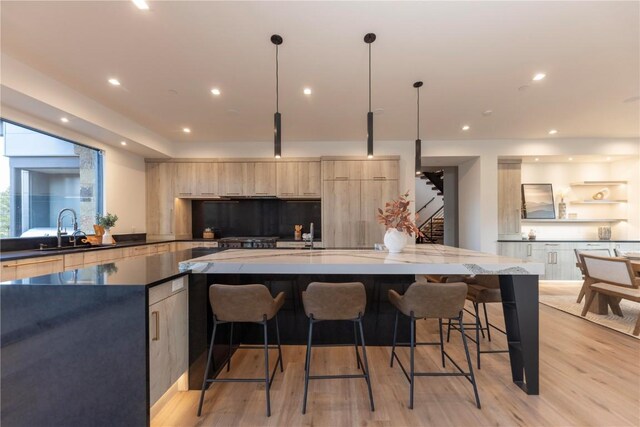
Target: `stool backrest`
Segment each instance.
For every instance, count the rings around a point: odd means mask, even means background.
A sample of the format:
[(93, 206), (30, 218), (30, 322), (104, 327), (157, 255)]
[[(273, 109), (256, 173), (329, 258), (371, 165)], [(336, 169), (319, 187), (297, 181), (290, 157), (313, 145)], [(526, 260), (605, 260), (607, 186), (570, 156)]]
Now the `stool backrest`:
[(634, 277), (634, 273), (629, 260), (620, 258), (605, 257), (601, 257), (590, 255), (581, 254), (580, 256), (584, 267), (586, 276), (598, 282), (603, 282), (626, 287), (638, 288), (638, 284)]
[(209, 287), (209, 298), (213, 313), (218, 321), (239, 322), (262, 322), (265, 314), (270, 312), (274, 302), (269, 290), (263, 284), (233, 285), (214, 284)]
[(306, 315), (317, 320), (342, 320), (355, 319), (364, 314), (366, 305), (366, 292), (363, 284), (359, 282), (337, 283), (311, 282), (303, 294), (303, 302)]
[(409, 310), (414, 312), (414, 317), (421, 318), (456, 318), (463, 308), (467, 293), (468, 287), (466, 283), (459, 282), (447, 283), (432, 283), (414, 282), (407, 290), (403, 296), (406, 306)]

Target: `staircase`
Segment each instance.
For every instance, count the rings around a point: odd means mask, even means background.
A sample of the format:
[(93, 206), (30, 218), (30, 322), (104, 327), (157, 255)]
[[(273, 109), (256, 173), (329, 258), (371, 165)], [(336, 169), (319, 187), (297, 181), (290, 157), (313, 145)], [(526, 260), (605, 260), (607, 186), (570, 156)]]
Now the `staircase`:
[[(425, 237), (418, 237), (415, 243), (425, 243), (444, 244), (444, 195), (443, 170), (435, 172), (425, 172), (420, 178), (427, 180), (426, 185), (432, 185), (432, 190), (437, 191), (436, 196), (443, 196), (439, 199), (442, 204), (434, 213), (420, 224), (418, 228), (422, 231)], [(417, 213), (423, 210), (437, 198), (433, 197), (430, 201), (425, 204)]]

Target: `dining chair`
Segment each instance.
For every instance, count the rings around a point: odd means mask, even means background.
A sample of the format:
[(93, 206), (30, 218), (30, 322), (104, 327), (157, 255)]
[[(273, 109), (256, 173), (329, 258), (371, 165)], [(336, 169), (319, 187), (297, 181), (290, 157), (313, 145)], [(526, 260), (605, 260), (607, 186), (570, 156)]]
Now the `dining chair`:
[(575, 254), (577, 262), (576, 265), (580, 270), (583, 278), (583, 284), (580, 291), (576, 301), (577, 303), (581, 303), (583, 298), (584, 297), (589, 285), (586, 279), (585, 272), (580, 256), (582, 254), (587, 254), (606, 257), (611, 257), (611, 253), (609, 249), (574, 249)]
[[(599, 294), (609, 297), (624, 299), (640, 303), (640, 278), (636, 278), (630, 260), (620, 258), (602, 257), (591, 255), (580, 254), (581, 261), (585, 270), (585, 274), (590, 280), (585, 303), (581, 316), (585, 316), (596, 295)], [(639, 315), (632, 335), (640, 335), (640, 314)]]

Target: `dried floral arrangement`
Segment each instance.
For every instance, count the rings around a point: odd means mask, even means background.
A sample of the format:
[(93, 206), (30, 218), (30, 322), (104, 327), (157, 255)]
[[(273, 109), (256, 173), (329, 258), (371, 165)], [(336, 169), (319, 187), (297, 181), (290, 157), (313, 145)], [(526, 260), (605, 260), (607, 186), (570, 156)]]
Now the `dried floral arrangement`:
[(399, 231), (410, 235), (414, 233), (416, 237), (421, 236), (422, 238), (423, 234), (416, 225), (419, 216), (417, 213), (414, 220), (410, 219), (411, 213), (409, 209), (411, 201), (408, 200), (409, 192), (400, 195), (398, 199), (386, 203), (384, 210), (379, 208), (377, 218), (379, 223), (384, 224), (387, 229), (395, 229)]

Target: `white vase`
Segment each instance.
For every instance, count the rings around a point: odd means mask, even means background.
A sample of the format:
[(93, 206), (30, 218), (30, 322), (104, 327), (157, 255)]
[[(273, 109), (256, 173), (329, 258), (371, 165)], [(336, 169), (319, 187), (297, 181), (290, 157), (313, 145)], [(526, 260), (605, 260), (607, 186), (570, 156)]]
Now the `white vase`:
[(384, 243), (390, 253), (400, 253), (404, 249), (407, 244), (407, 236), (405, 233), (401, 232), (396, 229), (392, 228), (387, 230), (384, 237)]
[(102, 236), (102, 244), (105, 245), (110, 245), (114, 244), (114, 241), (110, 232), (110, 229), (106, 228), (105, 227), (105, 231), (103, 235)]

